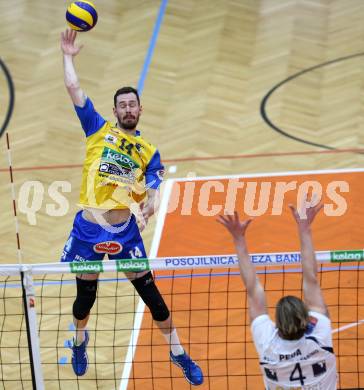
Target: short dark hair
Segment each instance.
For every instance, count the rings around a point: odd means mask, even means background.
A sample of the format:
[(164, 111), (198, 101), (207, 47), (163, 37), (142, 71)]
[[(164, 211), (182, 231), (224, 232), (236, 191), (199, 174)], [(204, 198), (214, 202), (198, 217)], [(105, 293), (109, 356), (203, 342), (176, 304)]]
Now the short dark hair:
[(283, 338), (289, 340), (296, 340), (301, 338), (304, 334), (306, 330), (309, 321), (309, 317), (308, 310), (306, 306), (302, 300), (294, 296), (285, 296), (278, 301), (276, 308), (276, 325), (279, 331), (279, 335)]
[(124, 94), (133, 93), (135, 94), (139, 105), (140, 105), (140, 98), (137, 89), (134, 88), (130, 86), (126, 86), (119, 89), (115, 92), (114, 99), (114, 107), (116, 107), (117, 97), (120, 95)]

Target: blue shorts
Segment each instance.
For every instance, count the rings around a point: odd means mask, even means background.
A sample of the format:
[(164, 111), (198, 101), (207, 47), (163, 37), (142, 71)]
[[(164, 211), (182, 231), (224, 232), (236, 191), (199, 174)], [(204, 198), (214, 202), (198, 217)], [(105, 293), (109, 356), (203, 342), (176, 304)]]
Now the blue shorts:
[(61, 262), (87, 261), (98, 260), (102, 260), (107, 253), (110, 260), (111, 259), (147, 258), (143, 242), (134, 214), (127, 223), (123, 223), (111, 226), (116, 230), (111, 232), (107, 230), (101, 225), (88, 221), (83, 218), (81, 209), (76, 215), (74, 221), (73, 228), (65, 245), (61, 258)]

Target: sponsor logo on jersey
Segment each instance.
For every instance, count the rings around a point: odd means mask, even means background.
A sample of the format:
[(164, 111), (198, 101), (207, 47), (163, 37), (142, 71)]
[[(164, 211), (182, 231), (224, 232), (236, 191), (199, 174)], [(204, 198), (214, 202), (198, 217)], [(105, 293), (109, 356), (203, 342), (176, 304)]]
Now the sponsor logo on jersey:
[(95, 244), (93, 248), (96, 253), (116, 254), (120, 253), (122, 250), (122, 246), (119, 242), (113, 241), (105, 241), (107, 242), (103, 242)]
[(101, 163), (99, 168), (100, 172), (108, 172), (110, 164), (106, 163)]
[(308, 335), (306, 334), (311, 334), (313, 331), (318, 321), (317, 318), (310, 316), (309, 315), (309, 320), (306, 330), (305, 334)]
[(275, 381), (279, 381), (278, 380), (277, 372), (271, 369), (265, 368), (264, 369), (265, 373), (268, 379)]
[(106, 134), (105, 139), (104, 137), (105, 142), (110, 143), (115, 145), (117, 142), (118, 138), (115, 136), (111, 134)]
[(105, 147), (102, 153), (102, 162), (106, 162), (105, 161), (116, 164), (122, 167), (129, 169), (134, 169), (139, 168), (139, 165), (128, 156), (124, 154), (118, 152), (107, 147)]
[[(122, 168), (114, 164), (108, 163), (101, 163), (99, 169), (100, 172), (109, 174), (117, 177), (112, 177), (112, 179), (115, 180), (127, 183), (134, 183), (135, 179), (135, 176), (134, 171), (127, 168)], [(122, 179), (118, 178), (120, 177), (124, 178)]]
[(326, 364), (325, 360), (321, 361), (312, 365), (313, 373), (314, 377), (317, 377), (322, 375), (327, 371)]
[(100, 176), (106, 177), (113, 181), (129, 184), (134, 184), (136, 179), (136, 173), (140, 170), (139, 165), (128, 156), (121, 153), (115, 151), (109, 148), (105, 147), (103, 151), (101, 161), (99, 167)]
[(86, 261), (82, 262), (73, 262), (69, 264), (70, 266), (70, 271), (73, 273), (96, 273), (103, 272), (103, 265), (102, 261)]

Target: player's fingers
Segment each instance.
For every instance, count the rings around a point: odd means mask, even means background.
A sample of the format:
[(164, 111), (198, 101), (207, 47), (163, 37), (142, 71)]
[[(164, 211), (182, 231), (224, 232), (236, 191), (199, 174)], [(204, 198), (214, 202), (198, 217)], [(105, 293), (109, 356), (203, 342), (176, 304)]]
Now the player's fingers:
[(293, 204), (289, 204), (288, 207), (289, 207), (291, 211), (293, 216), (297, 219), (298, 215), (298, 214), (297, 210)]
[(314, 191), (314, 190), (310, 193), (308, 189), (307, 189), (305, 194), (304, 192), (300, 198), (299, 204), (297, 204), (297, 211), (301, 212), (302, 211), (303, 212), (309, 208), (310, 208), (313, 203), (314, 199), (315, 199), (315, 195), (317, 195)]
[(232, 222), (234, 218), (231, 214), (226, 214), (228, 215), (224, 215), (224, 219), (228, 222)]
[(296, 209), (293, 204), (289, 204), (288, 206), (293, 214), (294, 212), (295, 214)]
[(311, 198), (309, 202), (311, 207), (312, 207), (316, 206), (319, 202), (319, 197), (317, 193), (318, 192), (313, 192)]
[(217, 222), (225, 226), (226, 226), (227, 221), (224, 216), (221, 215), (220, 214), (216, 220)]
[(245, 223), (245, 227), (247, 228), (253, 220), (253, 218), (250, 218), (243, 223)]
[(142, 217), (143, 218), (139, 218), (138, 221), (138, 226), (140, 231), (143, 231), (147, 224), (147, 222), (148, 220)]
[(319, 204), (316, 206), (315, 206), (314, 210), (315, 214), (318, 214), (320, 211), (324, 206), (324, 205), (325, 204), (321, 203)]
[(232, 214), (227, 215), (226, 218), (229, 223), (229, 224), (233, 224), (237, 222), (235, 222), (236, 220), (235, 212), (234, 210), (234, 214), (230, 215)]
[(240, 220), (239, 215), (237, 211), (235, 211), (234, 214), (234, 221), (236, 224), (240, 224), (241, 223)]
[(228, 215), (229, 216), (224, 216), (220, 215), (218, 221), (221, 224), (227, 228), (230, 229), (232, 221), (232, 217)]
[(75, 39), (75, 32), (76, 31), (72, 30), (70, 32), (70, 42), (73, 43), (74, 43)]

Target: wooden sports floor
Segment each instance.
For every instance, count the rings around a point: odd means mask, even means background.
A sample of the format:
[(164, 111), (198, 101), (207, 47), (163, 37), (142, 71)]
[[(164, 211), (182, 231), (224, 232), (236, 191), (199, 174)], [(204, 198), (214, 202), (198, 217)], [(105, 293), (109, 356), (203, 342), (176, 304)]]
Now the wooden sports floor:
[[(343, 216), (319, 218), (315, 226), (315, 242), (318, 250), (363, 248), (362, 171), (364, 161), (363, 90), (364, 40), (364, 3), (360, 0), (132, 0), (95, 1), (100, 20), (94, 30), (77, 37), (84, 45), (76, 64), (82, 86), (101, 114), (112, 120), (112, 95), (122, 85), (139, 86), (142, 91), (143, 114), (139, 126), (145, 137), (158, 147), (166, 167), (166, 179), (214, 176), (217, 183), (209, 192), (209, 207), (222, 203), (228, 175), (251, 176), (258, 182), (280, 178), (301, 182), (315, 177), (321, 182), (326, 201), (335, 203), (327, 197), (327, 187), (330, 180), (348, 181), (350, 190), (342, 193), (349, 206)], [(65, 27), (64, 15), (68, 1), (17, 0), (10, 2), (0, 1), (0, 57), (9, 69), (15, 86), (15, 109), (8, 127), (18, 212), (22, 261), (26, 263), (57, 262), (69, 233), (77, 206), (84, 153), (84, 137), (64, 87), (59, 38)], [(250, 341), (244, 290), (235, 269), (196, 270), (190, 272), (157, 273), (159, 284), (169, 302), (184, 345), (204, 369), (206, 380), (201, 389), (262, 389), (254, 349)], [(77, 380), (72, 373), (67, 342), (71, 337), (71, 309), (75, 288), (71, 275), (37, 277), (36, 289), (44, 374), (47, 389), (119, 389), (138, 301), (123, 275), (106, 274), (101, 283), (96, 309), (99, 314), (91, 318), (90, 370), (84, 378)], [(326, 270), (321, 274), (335, 329), (346, 327), (335, 334), (341, 388), (364, 388), (363, 367), (363, 279), (360, 264), (345, 264), (341, 270)], [(158, 249), (154, 244), (154, 254), (160, 256), (214, 255), (234, 252), (229, 238), (212, 216), (202, 216), (198, 200), (191, 205), (192, 216), (186, 215), (180, 204), (166, 216)], [(17, 279), (0, 280), (0, 390), (31, 389), (24, 320), (21, 314), (21, 293)], [(167, 349), (146, 312), (128, 382), (123, 380), (124, 389), (190, 389), (179, 371), (169, 363)], [(267, 211), (255, 220), (249, 233), (250, 250), (254, 252), (297, 251), (298, 243), (285, 206), (282, 216), (271, 216), (271, 203)], [(0, 264), (17, 264), (18, 260), (5, 138), (2, 134), (0, 143)], [(268, 291), (270, 310), (282, 293), (300, 293), (300, 277), (296, 265), (280, 269), (259, 267), (262, 279)], [(0, 72), (0, 125), (6, 115), (9, 97), (5, 76)], [(147, 248), (151, 250), (153, 234), (159, 229), (155, 217), (143, 234)], [(293, 191), (288, 193), (284, 204), (296, 199)], [(202, 181), (194, 180), (199, 195)], [(293, 175), (297, 171), (322, 172)], [(53, 195), (56, 188), (64, 199)], [(236, 204), (243, 211), (242, 201)]]

